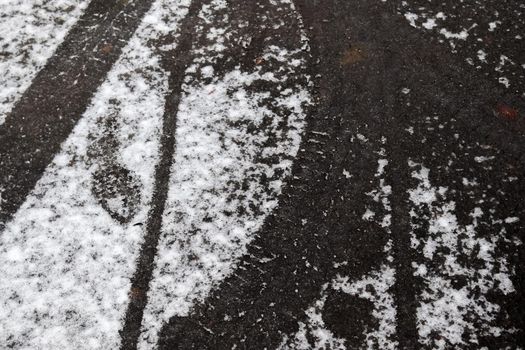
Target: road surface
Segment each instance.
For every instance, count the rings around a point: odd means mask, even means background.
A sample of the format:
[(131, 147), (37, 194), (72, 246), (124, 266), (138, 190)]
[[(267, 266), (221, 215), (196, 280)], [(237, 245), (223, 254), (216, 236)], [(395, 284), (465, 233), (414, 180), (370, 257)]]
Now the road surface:
[(21, 349), (520, 349), (524, 341), (523, 241), (525, 214), (525, 113), (524, 5), (508, 1), (454, 2), (335, 0), (144, 0), (124, 1), (52, 0), (45, 2), (13, 0), (0, 4), (0, 196), (0, 348)]

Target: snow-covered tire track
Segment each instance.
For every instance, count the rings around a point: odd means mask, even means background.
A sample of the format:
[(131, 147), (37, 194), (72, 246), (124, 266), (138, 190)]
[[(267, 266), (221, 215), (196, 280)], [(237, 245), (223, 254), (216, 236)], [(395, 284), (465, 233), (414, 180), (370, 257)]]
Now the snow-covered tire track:
[[(372, 161), (368, 144), (361, 144), (354, 139), (357, 123), (347, 115), (353, 107), (329, 103), (345, 98), (344, 81), (340, 75), (326, 74), (327, 83), (321, 91), (326, 94), (321, 107), (310, 117), (303, 144), (294, 162), (293, 174), (283, 189), (277, 209), (267, 219), (248, 246), (244, 255), (222, 282), (210, 291), (209, 296), (193, 305), (188, 303), (187, 311), (183, 309), (164, 327), (160, 337), (160, 349), (210, 348), (219, 349), (243, 348), (248, 349), (276, 349), (285, 335), (290, 335), (299, 328), (298, 322), (305, 318), (304, 310), (319, 297), (322, 287), (339, 273), (359, 276), (380, 263), (386, 238), (382, 228), (372, 223), (357, 227), (354, 217), (356, 209), (351, 207), (350, 203), (359, 202), (366, 196), (362, 190), (371, 188), (368, 178), (373, 176), (377, 168), (375, 154)], [(191, 264), (213, 264), (218, 258), (194, 260), (204, 252), (198, 252), (199, 240), (192, 244), (191, 239), (178, 244), (195, 249), (195, 253), (188, 259)], [(350, 181), (344, 174), (344, 169), (354, 164), (355, 181)], [(200, 275), (189, 271), (189, 277), (199, 282)], [(326, 57), (337, 62), (339, 58), (330, 52)], [(206, 243), (214, 238), (203, 236), (202, 242)], [(334, 34), (329, 25), (325, 35)], [(210, 226), (222, 221), (212, 220)], [(185, 290), (174, 290), (180, 294)], [(328, 70), (333, 67), (324, 65)], [(305, 27), (310, 28), (311, 21)]]
[[(27, 349), (230, 349), (234, 348), (261, 349), (513, 349), (523, 343), (523, 223), (525, 219), (524, 119), (507, 105), (498, 88), (465, 72), (445, 49), (428, 41), (380, 3), (364, 0), (296, 0), (297, 10), (291, 0), (156, 0), (121, 55), (108, 43), (95, 43), (94, 59), (106, 57), (107, 80), (95, 66), (99, 82), (88, 76), (78, 91), (83, 106), (68, 106), (67, 96), (24, 106), (24, 98), (0, 132), (0, 187), (0, 262), (0, 348)], [(148, 1), (114, 2), (94, 0), (101, 13), (125, 4), (147, 6)], [(112, 13), (92, 35), (113, 37)], [(55, 102), (65, 103), (58, 113), (46, 114)], [(139, 17), (121, 26), (138, 25)], [(316, 90), (310, 80), (315, 73)]]
[[(156, 40), (155, 44), (163, 43), (162, 47), (157, 47), (160, 57), (160, 63), (165, 70), (169, 74), (168, 85), (170, 92), (166, 97), (164, 108), (162, 134), (160, 140), (159, 160), (154, 175), (153, 202), (146, 222), (145, 235), (138, 257), (136, 269), (131, 279), (130, 302), (126, 311), (121, 337), (121, 350), (131, 350), (137, 348), (145, 309), (149, 299), (147, 295), (155, 266), (154, 262), (158, 251), (159, 238), (161, 233), (162, 217), (166, 204), (170, 182), (170, 175), (174, 154), (178, 111), (181, 98), (181, 91), (186, 69), (192, 61), (192, 39), (194, 35), (194, 24), (203, 4), (203, 0), (192, 0), (186, 15), (182, 21), (178, 32), (170, 34)], [(175, 39), (178, 34), (177, 43)]]
[[(319, 91), (321, 107), (310, 121), (303, 146), (296, 159), (292, 178), (282, 195), (278, 210), (268, 220), (232, 273), (202, 301), (197, 303), (184, 315), (173, 317), (161, 334), (160, 345), (164, 349), (211, 348), (273, 349), (284, 338), (284, 347), (306, 349), (316, 346), (305, 336), (305, 321), (312, 321), (322, 337), (325, 326), (336, 327), (333, 338), (319, 347), (373, 348), (380, 343), (385, 348), (514, 348), (523, 338), (523, 323), (515, 306), (523, 296), (510, 287), (522, 278), (522, 264), (508, 264), (508, 260), (517, 262), (523, 251), (518, 224), (523, 216), (523, 181), (518, 176), (504, 177), (523, 170), (521, 147), (524, 135), (515, 123), (496, 120), (487, 93), (500, 92), (488, 83), (466, 74), (446, 52), (423, 39), (382, 6), (365, 0), (323, 1), (296, 1), (312, 37), (312, 51), (321, 59)], [(395, 317), (383, 315), (383, 325), (353, 338), (351, 331), (341, 332), (344, 322), (337, 324), (329, 313), (321, 325), (317, 311), (309, 308), (325, 298), (326, 282), (348, 294), (356, 294), (396, 313)], [(450, 197), (439, 198), (427, 207), (412, 204), (409, 190), (416, 189), (412, 156), (438, 174), (432, 183), (453, 188), (463, 223), (446, 233), (447, 218), (436, 225), (436, 218), (451, 217)], [(380, 189), (374, 188), (385, 214), (370, 220), (369, 201), (362, 199), (372, 185), (377, 158), (373, 153), (387, 139), (383, 169), (387, 175)], [(420, 242), (441, 247), (433, 258), (422, 256), (410, 234), (414, 229), (412, 215), (416, 215)], [(460, 174), (478, 174), (486, 187), (470, 191), (463, 189)], [(354, 309), (356, 323), (370, 322), (376, 305)], [(483, 225), (478, 216), (476, 229), (469, 227), (474, 221), (470, 214), (476, 206), (486, 206)], [(476, 164), (485, 157), (495, 162), (484, 171)], [(363, 287), (378, 288), (381, 295), (367, 295)], [(481, 256), (468, 245), (486, 246)], [(391, 214), (383, 201), (386, 193), (390, 194)], [(322, 312), (334, 313), (334, 306), (323, 306)], [(497, 238), (490, 229), (497, 220)], [(423, 264), (430, 273), (421, 279), (425, 269), (417, 269)], [(463, 277), (456, 286), (455, 271)], [(380, 271), (373, 271), (377, 263), (383, 264)], [(181, 244), (192, 247), (189, 239)], [(444, 198), (445, 209), (438, 207)], [(338, 273), (350, 282), (338, 279)], [(338, 40), (344, 34), (349, 40)]]

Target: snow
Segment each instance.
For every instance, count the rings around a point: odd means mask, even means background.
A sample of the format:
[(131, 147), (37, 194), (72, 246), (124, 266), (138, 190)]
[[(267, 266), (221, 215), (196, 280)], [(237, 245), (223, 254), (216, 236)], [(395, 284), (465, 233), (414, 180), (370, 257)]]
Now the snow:
[[(153, 172), (158, 156), (159, 140), (165, 95), (167, 91), (167, 74), (161, 70), (156, 55), (148, 43), (150, 39), (169, 33), (185, 13), (188, 1), (158, 0), (149, 12), (150, 20), (143, 23), (125, 48), (123, 53), (94, 97), (92, 103), (78, 124), (19, 211), (0, 235), (0, 264), (3, 274), (0, 284), (0, 343), (14, 349), (117, 349), (120, 341), (119, 332), (128, 301), (129, 279), (133, 272), (144, 229), (153, 187)], [(119, 223), (101, 205), (93, 190), (96, 184), (95, 174), (101, 171), (105, 179), (112, 179), (112, 168), (129, 169), (131, 179), (138, 184), (135, 195), (129, 192), (127, 200), (136, 199), (134, 214), (127, 223)], [(126, 211), (130, 207), (122, 207), (122, 197), (109, 198), (109, 210)]]
[(424, 28), (429, 30), (432, 29), (437, 26), (436, 21), (436, 19), (432, 18), (428, 18), (422, 25)]
[(375, 215), (375, 212), (374, 212), (368, 208), (367, 208), (365, 212), (362, 217), (363, 220), (371, 221)]
[[(365, 343), (359, 348), (394, 350), (399, 344), (394, 340), (396, 332), (396, 308), (391, 290), (395, 283), (395, 270), (384, 263), (378, 270), (372, 271), (359, 279), (352, 280), (348, 277), (339, 276), (323, 287), (320, 299), (314, 302), (305, 312), (307, 317), (306, 322), (299, 322), (299, 329), (295, 334), (285, 337), (278, 349), (283, 350), (351, 349), (345, 339), (337, 338), (327, 327), (323, 318), (323, 312), (328, 293), (332, 291), (338, 291), (370, 301), (374, 307), (369, 317), (377, 320), (377, 327), (365, 330), (364, 339)], [(353, 327), (350, 323), (347, 327)], [(315, 340), (312, 345), (311, 339)]]
[[(429, 16), (429, 14), (423, 12), (419, 14), (413, 12), (407, 11), (403, 13), (405, 18), (409, 23), (412, 27), (419, 28), (423, 28), (427, 30), (432, 30), (439, 26), (438, 22), (447, 18), (442, 12), (437, 13), (434, 17)], [(441, 28), (438, 32), (447, 39), (454, 39), (465, 40), (468, 36), (468, 30), (464, 29), (459, 32), (453, 32), (445, 28)], [(425, 19), (425, 21), (421, 23), (421, 19)]]
[(386, 264), (383, 264), (377, 271), (373, 271), (359, 280), (350, 283), (349, 277), (340, 277), (332, 282), (332, 287), (336, 290), (341, 290), (346, 293), (357, 296), (371, 301), (374, 306), (371, 316), (378, 320), (378, 325), (377, 329), (371, 330), (366, 334), (366, 349), (397, 349), (398, 343), (394, 340), (396, 332), (396, 321), (397, 313), (393, 295), (391, 290), (395, 283), (395, 270)]
[(494, 159), (494, 156), (486, 157), (488, 156), (478, 156), (474, 157), (474, 159), (476, 162), (481, 163), (489, 161)]
[(0, 125), (4, 123), (6, 115), (10, 112), (16, 102), (30, 85), (32, 80), (44, 66), (47, 60), (61, 43), (69, 30), (77, 21), (89, 3), (89, 0), (3, 0), (0, 5), (0, 87)]
[[(420, 181), (417, 188), (410, 191), (409, 193), (410, 199), (413, 203), (417, 205), (426, 204), (430, 204), (436, 200), (436, 192), (431, 190), (431, 186), (428, 178), (430, 169), (422, 167), (418, 173), (414, 173), (412, 176)], [(415, 166), (411, 161), (408, 165)]]
[[(322, 311), (324, 307), (327, 296), (323, 296), (320, 300), (318, 300), (309, 308), (305, 312), (307, 319), (306, 323), (299, 322), (299, 330), (291, 338), (285, 337), (277, 350), (323, 350), (327, 349), (342, 350), (346, 349), (345, 340), (337, 337), (328, 329), (326, 328), (325, 323), (322, 317)], [(314, 337), (315, 343), (312, 345), (307, 336)], [(325, 291), (328, 286), (324, 286)]]
[[(492, 220), (493, 235), (489, 237), (477, 235), (478, 227), (481, 221), (486, 222), (489, 215), (479, 207), (475, 207), (470, 214), (471, 223), (459, 223), (456, 213), (456, 203), (447, 199), (449, 189), (432, 185), (430, 178), (430, 170), (421, 164), (409, 161), (409, 165), (413, 170), (412, 177), (418, 181), (418, 186), (408, 190), (412, 208), (410, 214), (412, 218), (412, 247), (422, 252), (422, 256), (413, 263), (415, 274), (422, 279), (424, 287), (422, 293), (418, 295), (417, 324), (421, 344), (437, 349), (465, 346), (469, 343), (477, 344), (479, 337), (490, 335), (495, 336), (511, 331), (494, 326), (500, 311), (500, 306), (489, 300), (489, 294), (499, 291), (506, 295), (515, 291), (511, 278), (512, 269), (504, 257), (498, 258), (498, 242), (505, 239), (505, 227), (498, 228), (496, 220)], [(484, 162), (492, 161), (492, 157), (477, 156)], [(470, 187), (477, 186), (477, 182), (467, 182), (463, 184)], [(476, 258), (476, 264), (468, 263)]]
[(449, 39), (453, 39), (466, 40), (468, 37), (468, 30), (464, 28), (464, 29), (459, 32), (453, 32), (448, 30), (444, 28), (441, 28), (439, 32), (442, 35), (446, 38)]
[[(274, 9), (265, 16), (259, 15), (265, 26), (295, 34), (295, 47), (278, 46), (278, 35), (270, 37), (261, 53), (264, 64), (245, 69), (238, 66), (225, 72), (211, 74), (218, 59), (230, 54), (231, 46), (230, 38), (239, 38), (237, 32), (247, 25), (245, 18), (237, 19), (236, 14), (221, 0), (214, 0), (202, 8), (197, 26), (212, 26), (205, 30), (206, 37), (197, 37), (193, 48), (194, 60), (188, 69), (177, 119), (176, 146), (158, 254), (155, 261), (156, 266), (148, 297), (149, 303), (145, 311), (139, 349), (151, 349), (157, 341), (157, 333), (172, 315), (187, 315), (195, 301), (205, 298), (210, 289), (232, 271), (236, 262), (261, 226), (265, 218), (278, 204), (277, 200), (300, 144), (305, 115), (304, 108), (310, 101), (308, 78), (305, 71), (308, 46), (301, 28), (284, 24), (272, 17), (276, 11), (282, 16), (299, 17), (290, 1), (276, 1), (262, 5)], [(269, 108), (270, 89), (282, 93), (271, 99), (273, 106)], [(271, 88), (254, 88), (254, 83), (265, 81)], [(248, 43), (255, 38), (241, 36), (238, 40)], [(293, 79), (299, 79), (292, 86), (287, 82)], [(237, 20), (242, 24), (239, 29), (235, 24)]]
[(480, 61), (487, 63), (486, 62), (487, 53), (484, 51), (480, 49), (479, 51), (478, 49), (477, 56)]
[(418, 19), (418, 15), (414, 13), (408, 12), (404, 14), (404, 16), (410, 24), (411, 26), (416, 27), (416, 20)]
[(504, 219), (505, 223), (509, 224), (519, 222), (519, 218), (517, 217), (508, 217)]
[(499, 77), (498, 80), (498, 82), (505, 86), (507, 88), (511, 87), (510, 86), (510, 82), (508, 78), (504, 77)]
[(489, 23), (489, 29), (487, 29), (491, 32), (493, 32), (496, 28), (498, 24), (501, 24), (501, 21), (494, 21)]
[[(4, 275), (0, 282), (0, 343), (12, 349), (118, 349), (123, 318), (129, 299), (130, 280), (142, 241), (153, 191), (154, 168), (157, 163), (168, 76), (150, 42), (168, 35), (178, 36), (179, 22), (186, 14), (190, 0), (157, 0), (93, 99), (84, 115), (20, 210), (0, 235), (0, 264)], [(234, 270), (237, 259), (243, 254), (268, 215), (278, 206), (278, 197), (286, 183), (305, 128), (305, 109), (311, 102), (309, 77), (306, 72), (308, 45), (299, 16), (290, 0), (274, 0), (260, 3), (275, 10), (259, 17), (264, 26), (296, 35), (292, 45), (283, 45), (276, 37), (266, 42), (254, 67), (246, 68), (237, 64), (223, 71), (217, 62), (231, 54), (231, 45), (249, 45), (254, 38), (241, 29), (254, 24), (230, 10), (225, 0), (210, 0), (199, 13), (200, 35), (196, 35), (191, 53), (193, 60), (186, 71), (177, 119), (176, 144), (165, 211), (162, 218), (162, 233), (138, 347), (143, 350), (155, 348), (160, 328), (174, 315), (186, 316), (196, 302), (203, 300), (214, 286)], [(415, 276), (423, 281), (423, 291), (418, 295), (417, 322), (421, 345), (437, 349), (472, 346), (484, 335), (499, 336), (511, 331), (496, 326), (501, 307), (488, 299), (491, 293), (515, 294), (511, 264), (498, 253), (499, 243), (506, 240), (504, 228), (521, 223), (518, 216), (492, 217), (492, 208), (474, 206), (465, 223), (457, 218), (460, 204), (449, 199), (453, 190), (436, 185), (431, 170), (420, 163), (409, 161), (415, 186), (409, 190), (412, 247), (420, 254), (412, 264)], [(88, 2), (66, 0), (36, 1), (6, 0), (1, 6), (0, 45), (7, 53), (0, 62), (0, 85), (8, 87), (0, 92), (0, 123), (84, 10)], [(385, 257), (379, 268), (362, 276), (339, 276), (325, 284), (318, 300), (305, 311), (307, 321), (299, 323), (299, 331), (283, 339), (280, 349), (311, 349), (309, 335), (315, 339), (314, 349), (346, 349), (345, 341), (336, 337), (322, 319), (328, 292), (338, 291), (367, 300), (373, 304), (372, 318), (377, 320), (377, 328), (365, 330), (366, 349), (396, 349), (396, 309), (392, 290), (396, 279), (390, 239), (384, 248)], [(361, 220), (376, 222), (391, 236), (391, 186), (386, 179), (389, 161), (384, 147), (377, 151), (377, 168)], [(431, 30), (452, 41), (469, 39), (467, 29), (452, 33), (441, 24), (448, 17), (441, 12), (434, 15), (408, 12), (404, 14), (410, 25)], [(128, 189), (101, 198), (108, 185), (105, 180)], [(466, 191), (481, 186), (476, 178), (461, 178)], [(495, 160), (493, 156), (478, 155), (472, 159), (488, 166)], [(299, 19), (297, 23), (285, 23), (272, 17), (275, 13)], [(480, 227), (490, 222), (491, 237), (479, 235)], [(503, 54), (500, 58), (501, 67), (513, 62)], [(483, 63), (488, 55), (480, 49), (476, 56)], [(121, 179), (114, 169), (128, 171), (129, 175)], [(370, 141), (364, 134), (354, 135), (362, 143)], [(342, 174), (349, 182), (353, 175), (344, 168)], [(474, 266), (460, 258), (480, 260)], [(409, 94), (411, 89), (402, 88), (400, 93)], [(257, 88), (260, 82), (272, 88)], [(176, 43), (161, 48), (171, 50)]]
[[(520, 42), (522, 38), (523, 24), (522, 17), (524, 6), (517, 3), (507, 7), (500, 2), (469, 0), (442, 3), (430, 1), (425, 2), (410, 0), (403, 1), (391, 1), (392, 5), (396, 7), (399, 15), (403, 17), (410, 26), (417, 28), (434, 38), (448, 45), (452, 53), (456, 53), (470, 65), (474, 67), (479, 73), (487, 76), (507, 89), (522, 95), (524, 77), (523, 71), (519, 69), (523, 64), (523, 56), (518, 48), (522, 46)], [(501, 62), (500, 54), (508, 59), (506, 67)]]

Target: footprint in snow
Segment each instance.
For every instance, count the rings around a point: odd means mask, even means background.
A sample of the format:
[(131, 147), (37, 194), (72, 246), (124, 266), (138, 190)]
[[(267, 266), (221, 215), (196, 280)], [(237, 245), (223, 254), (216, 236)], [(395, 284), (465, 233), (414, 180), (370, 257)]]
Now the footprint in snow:
[(93, 135), (95, 140), (87, 152), (92, 164), (99, 164), (92, 176), (92, 192), (104, 210), (115, 220), (122, 224), (126, 224), (130, 222), (137, 213), (140, 200), (141, 190), (141, 183), (137, 175), (131, 170), (122, 165), (118, 158), (118, 153), (120, 146), (117, 136), (119, 127), (117, 120), (119, 113), (115, 111), (101, 121), (104, 125), (102, 134), (97, 136)]

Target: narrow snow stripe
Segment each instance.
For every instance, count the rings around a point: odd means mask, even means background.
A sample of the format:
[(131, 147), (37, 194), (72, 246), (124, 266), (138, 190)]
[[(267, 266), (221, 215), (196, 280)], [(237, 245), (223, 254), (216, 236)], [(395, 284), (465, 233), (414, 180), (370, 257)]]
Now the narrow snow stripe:
[(57, 50), (33, 81), (0, 128), (0, 165), (2, 172), (0, 179), (0, 225), (4, 224), (15, 213), (38, 180), (82, 115), (96, 90), (104, 80), (106, 75), (119, 56), (123, 48), (140, 23), (142, 18), (151, 5), (152, 0), (119, 1), (93, 0)]
[(162, 218), (169, 189), (170, 172), (175, 148), (175, 140), (177, 120), (177, 113), (179, 106), (182, 84), (185, 72), (192, 59), (191, 50), (196, 18), (203, 4), (203, 0), (193, 0), (185, 17), (180, 26), (180, 31), (177, 45), (174, 50), (165, 51), (161, 59), (165, 70), (170, 73), (169, 84), (170, 93), (166, 99), (163, 120), (162, 135), (160, 141), (161, 146), (160, 159), (155, 169), (155, 183), (153, 191), (153, 202), (147, 220), (145, 236), (140, 251), (135, 272), (131, 280), (131, 299), (125, 315), (123, 328), (121, 332), (121, 349), (126, 350), (136, 349), (140, 334), (144, 311), (148, 300), (147, 294), (152, 276), (159, 238), (161, 232)]
[(130, 281), (145, 232), (145, 227), (153, 194), (155, 166), (158, 162), (163, 111), (168, 88), (169, 73), (163, 69), (157, 49), (166, 37), (171, 37), (178, 27), (179, 22), (186, 13), (189, 0), (157, 0), (109, 73), (107, 79), (97, 91), (90, 106), (22, 206), (0, 235), (0, 264), (2, 271), (0, 282), (0, 345), (15, 349), (117, 349), (120, 344), (120, 331), (129, 299)]
[(77, 21), (87, 7), (89, 0), (53, 0), (49, 1), (17, 0), (5, 0), (0, 5), (0, 87), (0, 125), (4, 123), (5, 118), (21, 95), (30, 85), (32, 80), (60, 44), (69, 30)]

